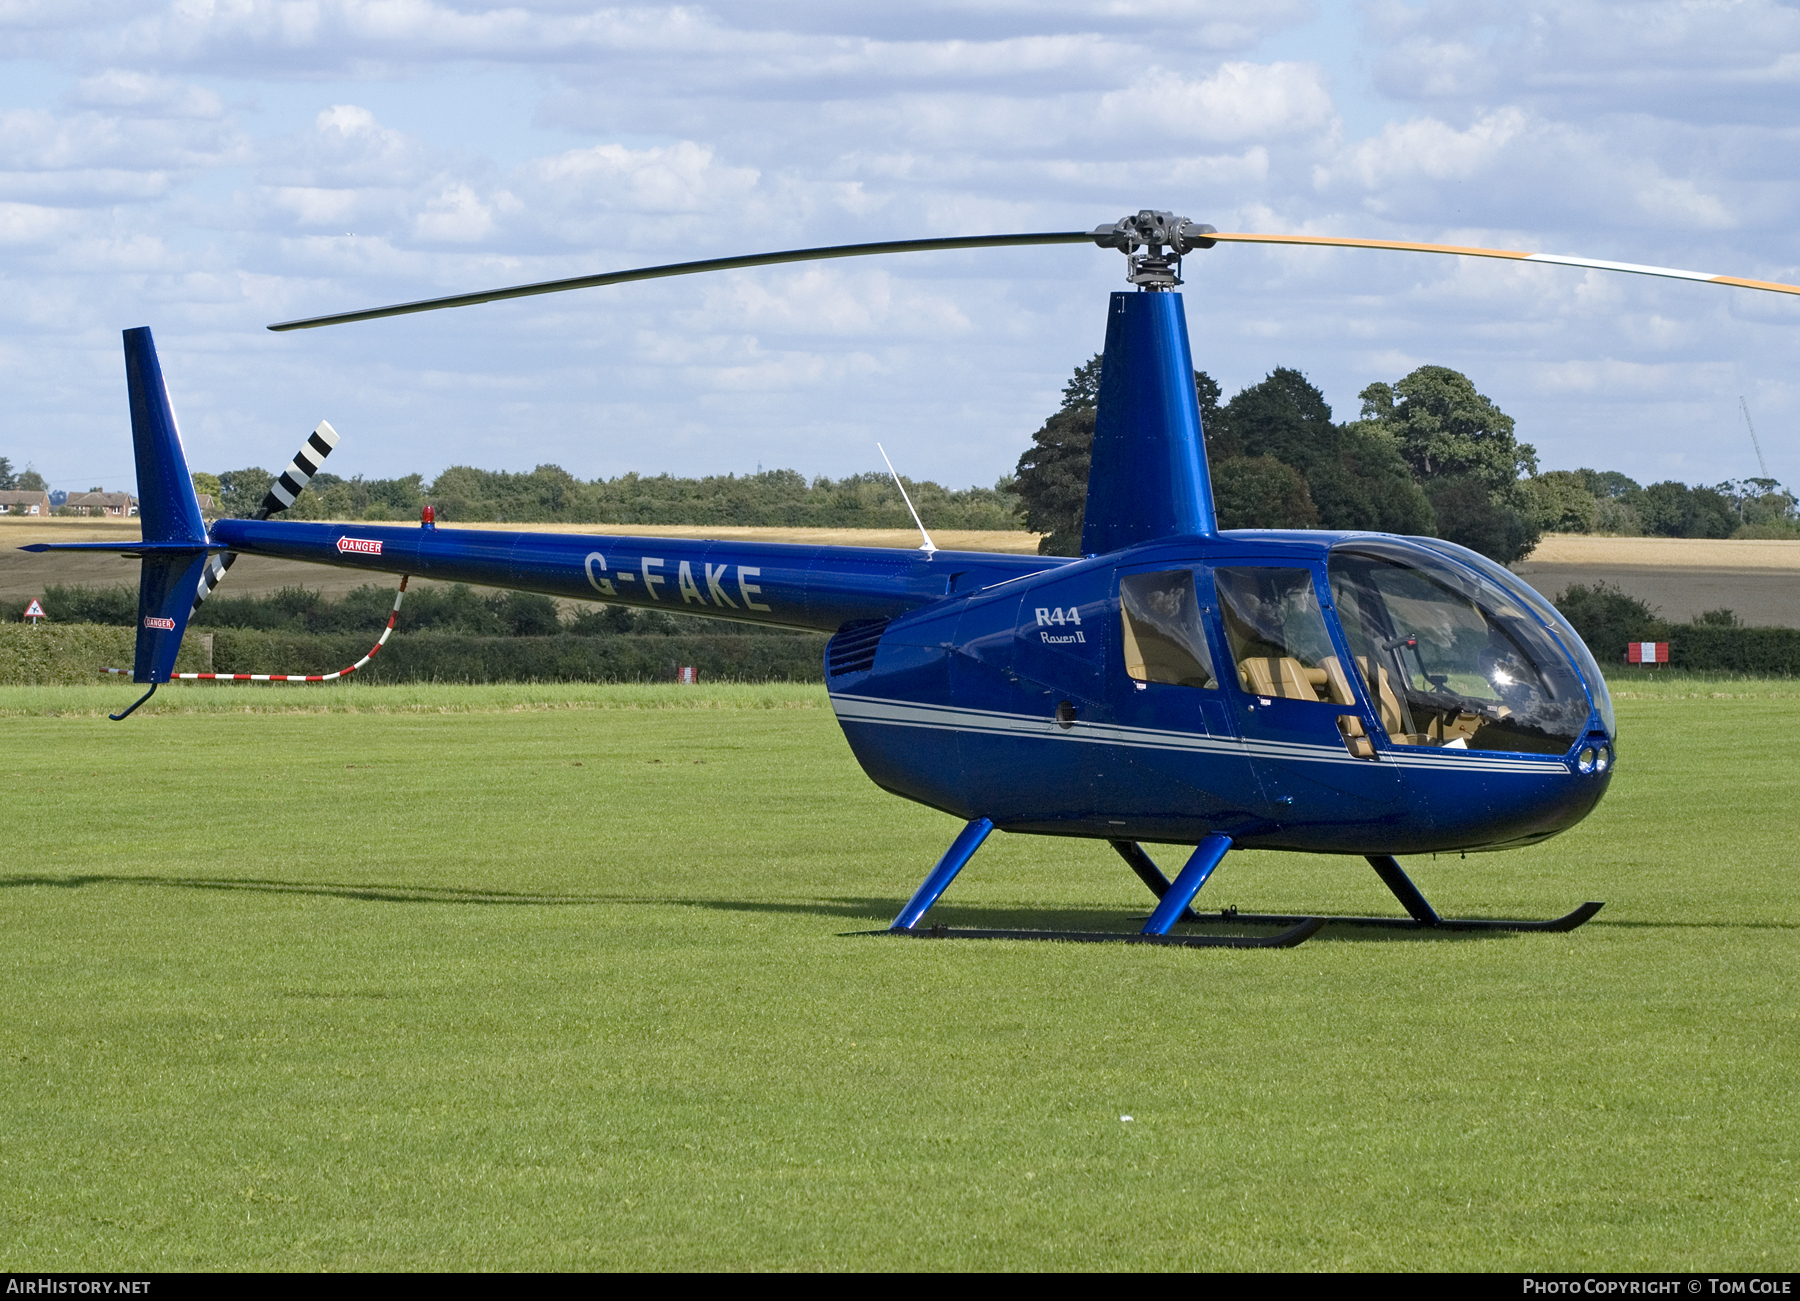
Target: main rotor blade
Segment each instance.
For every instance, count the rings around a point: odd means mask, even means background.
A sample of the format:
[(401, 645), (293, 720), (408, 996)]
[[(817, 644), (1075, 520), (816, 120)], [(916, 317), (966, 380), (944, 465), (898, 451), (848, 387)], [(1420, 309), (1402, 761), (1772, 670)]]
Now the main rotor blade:
[(1209, 232), (1203, 237), (1209, 241), (1380, 249), (1444, 254), (1552, 264), (1713, 283), (1780, 293), (1800, 295), (1800, 286), (1670, 268), (1551, 254), (1410, 242), (1323, 236)]
[(911, 240), (842, 245), (704, 260), (549, 281), (272, 324), (267, 329), (282, 332), (486, 303), (493, 301), (674, 276), (796, 262), (883, 254), (1094, 242), (1091, 232), (1053, 232)]

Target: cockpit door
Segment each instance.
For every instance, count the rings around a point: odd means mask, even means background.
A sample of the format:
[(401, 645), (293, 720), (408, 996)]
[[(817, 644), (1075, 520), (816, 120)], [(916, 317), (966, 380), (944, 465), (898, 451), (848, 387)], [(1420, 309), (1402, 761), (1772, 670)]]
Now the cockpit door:
[(1104, 732), (1104, 759), (1100, 776), (1109, 821), (1121, 838), (1180, 840), (1192, 835), (1196, 825), (1228, 834), (1266, 822), (1265, 804), (1217, 670), (1221, 661), (1208, 571), (1202, 566), (1162, 564), (1119, 569), (1107, 633), (1112, 652), (1106, 678), (1111, 720)]
[(1401, 790), (1400, 768), (1381, 749), (1374, 718), (1352, 668), (1321, 571), (1291, 562), (1262, 564), (1251, 562), (1219, 566), (1212, 573), (1229, 670), (1224, 675), (1237, 724), (1275, 820), (1287, 826), (1323, 827), (1341, 823), (1367, 824), (1371, 811), (1397, 805)]

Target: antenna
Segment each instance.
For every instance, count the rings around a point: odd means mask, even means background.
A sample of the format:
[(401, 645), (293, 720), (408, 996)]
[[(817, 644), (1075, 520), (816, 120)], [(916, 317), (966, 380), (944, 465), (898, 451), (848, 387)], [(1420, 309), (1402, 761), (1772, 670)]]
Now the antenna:
[(920, 550), (932, 555), (937, 549), (923, 525), (921, 520), (882, 445), (878, 442), (878, 450), (882, 454), (897, 487), (922, 536), (923, 541)]
[(1765, 479), (1771, 478), (1757, 438), (1744, 396), (1740, 395), (1740, 404), (1753, 444), (1762, 474)]

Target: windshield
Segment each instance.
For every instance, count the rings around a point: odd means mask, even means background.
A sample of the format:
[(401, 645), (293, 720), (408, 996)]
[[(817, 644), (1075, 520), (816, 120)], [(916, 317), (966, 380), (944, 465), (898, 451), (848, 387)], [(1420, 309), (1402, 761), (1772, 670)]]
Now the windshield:
[(1391, 739), (1402, 745), (1563, 754), (1582, 733), (1589, 717), (1589, 700), (1563, 649), (1511, 594), (1452, 565), (1401, 547), (1361, 541), (1332, 553), (1329, 563), (1330, 585), (1344, 631), (1366, 688)]
[(1460, 545), (1439, 539), (1419, 538), (1420, 544), (1442, 552), (1471, 567), (1525, 601), (1552, 629), (1575, 660), (1586, 681), (1592, 699), (1608, 735), (1616, 738), (1616, 722), (1614, 708), (1605, 679), (1589, 648), (1563, 615), (1547, 599), (1519, 577), (1489, 558)]

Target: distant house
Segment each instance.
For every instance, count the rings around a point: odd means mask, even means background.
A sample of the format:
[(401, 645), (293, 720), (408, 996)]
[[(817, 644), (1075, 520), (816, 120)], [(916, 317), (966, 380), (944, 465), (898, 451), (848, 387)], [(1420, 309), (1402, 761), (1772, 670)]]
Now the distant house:
[(51, 504), (47, 493), (40, 491), (26, 491), (6, 490), (0, 492), (0, 514), (13, 515), (48, 516), (51, 509)]
[(212, 495), (205, 493), (197, 493), (197, 499), (202, 515), (207, 518), (215, 518), (219, 512)]
[(70, 493), (64, 507), (81, 515), (103, 515), (119, 517), (133, 516), (137, 515), (138, 501), (128, 493), (116, 492)]

